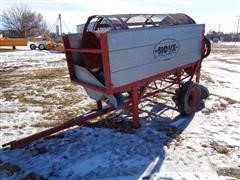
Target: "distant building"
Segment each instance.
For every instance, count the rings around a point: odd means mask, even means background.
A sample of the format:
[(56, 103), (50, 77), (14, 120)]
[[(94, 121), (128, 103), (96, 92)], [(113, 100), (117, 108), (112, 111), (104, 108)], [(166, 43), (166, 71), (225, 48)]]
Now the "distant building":
[(224, 40), (224, 34), (222, 32), (218, 32), (212, 31), (213, 32), (209, 32), (207, 35), (207, 38), (213, 42), (225, 41)]
[(4, 37), (17, 38), (19, 37), (18, 33), (14, 30), (0, 30), (0, 34), (4, 35), (2, 36)]

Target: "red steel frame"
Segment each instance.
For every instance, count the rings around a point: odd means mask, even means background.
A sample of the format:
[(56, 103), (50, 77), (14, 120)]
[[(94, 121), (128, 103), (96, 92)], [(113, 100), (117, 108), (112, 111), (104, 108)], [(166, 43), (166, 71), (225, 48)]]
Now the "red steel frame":
[[(165, 92), (171, 94), (176, 94), (166, 90), (175, 85), (179, 87), (188, 79), (188, 81), (193, 80), (195, 75), (195, 81), (199, 82), (202, 58), (205, 48), (203, 41), (204, 37), (204, 31), (202, 36), (202, 40), (201, 59), (197, 60), (193, 63), (189, 64), (164, 72), (155, 75), (135, 82), (118, 87), (113, 88), (111, 84), (111, 79), (109, 59), (107, 32), (96, 32), (99, 39), (101, 48), (99, 49), (74, 49), (70, 48), (69, 40), (67, 35), (63, 37), (64, 42), (66, 58), (71, 81), (75, 83), (102, 93), (111, 94), (119, 92), (127, 91), (131, 90), (131, 95), (128, 100), (125, 101), (123, 107), (126, 110), (130, 108), (132, 112), (133, 118), (133, 127), (137, 129), (140, 125), (139, 122), (139, 118), (138, 105), (140, 100), (147, 97), (152, 96), (157, 93), (161, 92)], [(75, 75), (74, 64), (71, 52), (88, 53), (101, 54), (103, 63), (103, 67), (105, 80), (105, 88), (100, 87), (92, 85), (78, 80)], [(108, 113), (114, 111), (115, 107), (111, 104), (106, 109), (102, 105), (102, 100), (96, 102), (97, 104), (97, 109), (94, 111), (77, 117), (68, 121), (63, 124), (49, 129), (35, 134), (22, 139), (10, 142), (1, 146), (5, 147), (16, 148), (20, 148), (25, 146), (36, 140), (53, 134), (68, 128), (78, 125), (82, 125), (90, 120)], [(160, 79), (163, 82), (167, 82), (170, 84), (165, 87), (160, 89), (155, 82)], [(191, 68), (191, 72), (188, 74), (186, 73), (182, 74), (183, 70), (187, 68)], [(155, 87), (150, 84), (154, 81)], [(140, 87), (144, 87), (141, 91)]]

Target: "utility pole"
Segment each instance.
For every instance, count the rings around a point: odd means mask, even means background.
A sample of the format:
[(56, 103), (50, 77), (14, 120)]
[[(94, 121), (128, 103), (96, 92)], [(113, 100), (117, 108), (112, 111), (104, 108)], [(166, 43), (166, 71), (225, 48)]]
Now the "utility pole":
[(238, 17), (237, 30), (236, 34), (237, 33), (238, 35), (239, 28), (240, 16), (236, 16)]
[(58, 18), (59, 20), (59, 25), (60, 37), (62, 34), (62, 22), (61, 15), (60, 13)]
[(239, 23), (240, 21), (240, 16), (236, 16), (238, 17), (237, 28), (237, 30), (235, 38), (236, 43), (238, 39)]

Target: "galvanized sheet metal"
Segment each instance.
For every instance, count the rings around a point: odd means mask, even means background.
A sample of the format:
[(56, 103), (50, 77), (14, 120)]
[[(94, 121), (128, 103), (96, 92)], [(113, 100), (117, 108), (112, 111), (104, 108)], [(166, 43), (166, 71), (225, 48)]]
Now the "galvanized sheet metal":
[[(190, 25), (184, 25), (174, 26), (162, 28), (158, 27), (137, 29), (126, 30), (116, 31), (110, 31), (108, 34), (108, 39), (110, 62), (111, 77), (112, 81), (113, 87), (117, 87), (131, 83), (136, 81), (141, 80), (162, 72), (165, 72), (172, 69), (192, 63), (200, 59), (201, 55), (202, 35), (204, 29), (204, 25), (188, 24)], [(178, 45), (176, 54), (171, 54), (163, 57), (155, 58), (154, 51), (159, 43), (167, 40), (172, 40), (172, 43), (176, 41)], [(166, 47), (171, 46), (171, 42), (169, 45), (165, 44)]]

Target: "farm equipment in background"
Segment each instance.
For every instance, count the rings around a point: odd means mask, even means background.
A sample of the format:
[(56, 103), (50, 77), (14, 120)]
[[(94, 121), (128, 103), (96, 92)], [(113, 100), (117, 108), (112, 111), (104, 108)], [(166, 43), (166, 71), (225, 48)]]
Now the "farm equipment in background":
[(25, 38), (13, 38), (3, 37), (1, 34), (0, 37), (0, 46), (10, 46), (14, 49), (16, 49), (16, 46), (27, 46), (27, 43), (29, 41)]
[[(32, 42), (29, 46), (31, 50), (34, 50), (38, 48), (40, 50), (53, 50), (61, 52), (64, 52), (64, 48), (62, 40), (62, 33), (63, 35), (62, 28), (62, 20), (61, 15), (60, 13), (57, 19), (55, 25), (56, 23), (56, 37), (51, 37), (48, 32), (43, 33), (42, 35), (34, 38), (32, 38), (33, 44)], [(67, 27), (65, 23), (64, 23), (66, 27)]]
[(58, 41), (57, 41), (52, 38), (46, 33), (42, 34), (44, 35), (38, 37), (32, 38), (32, 41), (34, 41), (34, 43), (31, 43), (29, 46), (31, 50), (34, 50), (38, 48), (40, 50), (53, 50), (61, 52), (64, 52), (64, 47), (62, 42), (60, 41), (62, 40)]
[(196, 24), (194, 20), (185, 14), (123, 14), (119, 15), (97, 15), (89, 17), (85, 25), (83, 33), (65, 35), (63, 38), (67, 63), (71, 81), (76, 84), (83, 86), (89, 96), (96, 100), (96, 109), (86, 114), (80, 116), (68, 121), (63, 124), (19, 140), (2, 145), (14, 148), (22, 147), (37, 139), (48, 136), (67, 128), (78, 125), (82, 125), (92, 119), (116, 110), (122, 109), (132, 112), (133, 122), (133, 127), (136, 128), (140, 127), (138, 105), (144, 98), (153, 96), (160, 92), (170, 95), (175, 103), (177, 108), (172, 107), (181, 114), (187, 115), (195, 113), (201, 102), (208, 96), (208, 92), (206, 88), (199, 84), (201, 64), (203, 59), (209, 55), (211, 49), (211, 45), (204, 35), (205, 28), (204, 24)]

